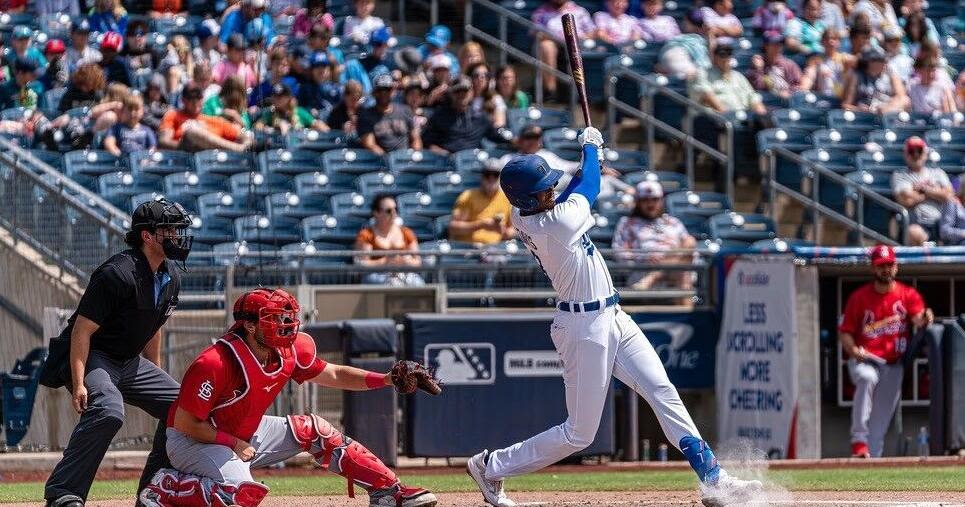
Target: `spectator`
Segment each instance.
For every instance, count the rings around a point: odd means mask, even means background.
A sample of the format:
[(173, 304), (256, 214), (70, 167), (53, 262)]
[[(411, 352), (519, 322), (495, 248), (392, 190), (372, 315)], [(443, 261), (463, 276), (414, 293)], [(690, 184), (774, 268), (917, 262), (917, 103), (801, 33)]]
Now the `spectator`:
[(899, 24), (903, 28), (906, 35), (904, 42), (909, 49), (910, 55), (915, 55), (919, 45), (926, 41), (934, 45), (939, 45), (939, 34), (932, 20), (927, 17), (923, 10), (923, 0), (906, 0), (902, 2), (901, 10), (902, 16), (899, 20)]
[(822, 8), (822, 0), (804, 0), (801, 6), (801, 16), (790, 21), (785, 32), (787, 47), (790, 51), (807, 55), (813, 53), (822, 51), (822, 36), (826, 29), (825, 23), (821, 20)]
[(728, 42), (743, 35), (743, 26), (738, 18), (732, 13), (733, 9), (733, 0), (711, 0), (710, 6), (706, 6), (701, 9), (703, 17), (703, 25), (706, 29), (706, 33), (711, 40), (720, 39), (721, 42)]
[(887, 65), (898, 77), (901, 81), (906, 83), (910, 78), (913, 71), (914, 59), (903, 51), (903, 47), (901, 42), (902, 32), (899, 28), (888, 28), (884, 34), (885, 38), (882, 47), (885, 53)]
[(168, 149), (194, 152), (210, 149), (218, 149), (237, 152), (245, 151), (251, 144), (251, 139), (236, 125), (221, 118), (201, 114), (203, 94), (199, 86), (189, 82), (182, 91), (181, 99), (182, 103), (181, 109), (168, 111), (162, 120), (159, 130), (158, 146), (163, 149)]
[(273, 27), (272, 17), (266, 12), (267, 0), (241, 0), (240, 7), (226, 12), (222, 20), (219, 38), (222, 44), (229, 45), (229, 39), (234, 35), (245, 36), (250, 27), (256, 27), (260, 33), (263, 44), (270, 45), (274, 42), (275, 35)]
[(4, 51), (4, 55), (8, 63), (11, 64), (18, 58), (29, 60), (34, 62), (39, 72), (45, 72), (48, 62), (40, 50), (33, 46), (31, 42), (33, 34), (33, 30), (23, 25), (19, 25), (14, 28), (11, 37), (11, 47)]
[(894, 249), (884, 244), (873, 248), (870, 253), (873, 281), (860, 287), (850, 294), (838, 324), (838, 335), (843, 351), (849, 357), (848, 368), (855, 390), (852, 410), (851, 441), (852, 457), (866, 458), (882, 456), (884, 439), (900, 399), (903, 373), (903, 356), (906, 347), (913, 335), (909, 325), (920, 328), (929, 325), (933, 320), (932, 311), (926, 307), (920, 294), (913, 288), (896, 281), (898, 271)]
[[(106, 88), (106, 92), (101, 97), (98, 93), (99, 101), (92, 104), (85, 100), (84, 109), (77, 114), (62, 114), (49, 123), (51, 128), (45, 132), (41, 140), (50, 150), (59, 150), (62, 143), (67, 144), (72, 149), (85, 149), (90, 147), (95, 134), (106, 131), (116, 123), (125, 97), (130, 96), (130, 88), (120, 83), (110, 83)], [(96, 75), (83, 65), (75, 74), (86, 73), (91, 74), (84, 79), (100, 80), (103, 84), (103, 74)], [(76, 97), (70, 97), (70, 87), (61, 102), (61, 108), (65, 107), (65, 100), (77, 103)], [(57, 132), (62, 133), (62, 139), (58, 140)], [(91, 65), (96, 68), (96, 64)]]
[(486, 59), (482, 46), (477, 42), (473, 41), (469, 41), (462, 46), (458, 54), (458, 64), (460, 69), (468, 69), (469, 67), (478, 63), (485, 63)]
[(75, 71), (82, 62), (96, 63), (100, 61), (101, 55), (99, 51), (89, 45), (90, 23), (85, 19), (72, 21), (70, 31), (70, 37), (71, 45), (67, 49), (67, 59), (70, 70)]
[(877, 41), (873, 39), (871, 27), (866, 18), (861, 17), (851, 27), (848, 35), (849, 39), (848, 41), (850, 53), (857, 59), (862, 53), (864, 49), (871, 47), (878, 47)]
[(413, 112), (405, 105), (392, 102), (396, 84), (394, 80), (390, 74), (381, 74), (375, 78), (373, 96), (375, 102), (372, 106), (362, 109), (358, 117), (358, 135), (360, 143), (363, 147), (380, 155), (384, 155), (388, 152), (410, 148), (417, 150), (422, 150), (421, 134), (414, 124)]
[[(679, 219), (664, 212), (664, 191), (658, 182), (645, 180), (636, 185), (635, 205), (629, 216), (621, 217), (616, 225), (611, 247), (618, 252), (617, 257), (622, 260), (642, 264), (691, 264), (693, 260), (693, 252), (681, 252), (667, 253), (672, 250), (691, 250), (695, 248), (696, 242)], [(693, 284), (693, 276), (691, 272), (683, 271), (649, 270), (632, 274), (626, 284), (636, 290), (647, 290), (659, 287), (670, 287), (687, 290), (691, 289)], [(646, 254), (627, 252), (631, 250), (645, 250)]]
[(507, 131), (497, 130), (488, 116), (480, 111), (475, 111), (470, 107), (474, 97), (471, 83), (468, 78), (460, 77), (453, 81), (448, 87), (449, 100), (435, 109), (429, 118), (423, 142), (432, 150), (438, 153), (447, 154), (480, 147), (481, 141), (484, 137), (498, 143), (507, 141), (512, 136)]
[(332, 109), (339, 101), (341, 97), (341, 89), (332, 78), (333, 72), (331, 63), (326, 53), (318, 52), (312, 55), (310, 60), (311, 80), (301, 85), (298, 94), (298, 102), (315, 116), (320, 117)]
[(423, 61), (422, 56), (417, 48), (409, 47), (404, 47), (394, 51), (393, 58), (394, 70), (393, 75), (397, 75), (403, 85), (407, 86), (412, 82), (417, 82), (421, 84), (425, 81), (425, 77), (421, 70)]
[(221, 28), (215, 23), (208, 23), (212, 20), (207, 20), (198, 24), (196, 28), (195, 33), (199, 43), (192, 51), (193, 59), (196, 64), (206, 63), (212, 69), (221, 61), (222, 57), (221, 53), (217, 50), (218, 42), (218, 34)]
[[(131, 21), (127, 24), (124, 43), (120, 55), (126, 58), (132, 70), (149, 69), (153, 69), (155, 64), (153, 54), (147, 43), (147, 37), (149, 30), (146, 20), (136, 19)], [(182, 34), (172, 37), (172, 43), (168, 48), (168, 53), (172, 53), (172, 46), (180, 38), (180, 45), (186, 46), (189, 53), (190, 51), (190, 45), (187, 40)], [(189, 72), (186, 76), (190, 76)]]
[(264, 108), (259, 118), (255, 124), (255, 129), (263, 131), (276, 132), (283, 136), (294, 130), (311, 129), (326, 132), (330, 129), (323, 121), (314, 118), (305, 108), (299, 107), (290, 87), (280, 83), (274, 86), (271, 98), (271, 107)]
[(37, 67), (35, 61), (18, 56), (13, 63), (13, 79), (0, 84), (0, 109), (19, 107), (27, 109), (41, 109), (46, 108), (43, 85), (36, 80)]
[(128, 16), (126, 11), (119, 0), (95, 0), (94, 6), (91, 10), (88, 16), (91, 31), (103, 33), (112, 32), (120, 34), (126, 32), (126, 26), (128, 22)]
[[(550, 33), (540, 32), (536, 35), (539, 46), (539, 58), (545, 64), (555, 68), (558, 62), (559, 44), (563, 39), (562, 16), (568, 13), (574, 15), (577, 38), (581, 40), (595, 38), (597, 30), (589, 13), (586, 9), (571, 0), (547, 0), (532, 13), (532, 21)], [(543, 72), (542, 76), (544, 92), (550, 97), (555, 97), (557, 93), (557, 85), (556, 76), (549, 72)]]
[(719, 112), (726, 112), (738, 110), (748, 110), (761, 115), (767, 114), (759, 94), (755, 92), (747, 78), (740, 73), (732, 71), (732, 60), (733, 50), (730, 44), (720, 43), (714, 49), (711, 69), (700, 71), (694, 81), (689, 84), (691, 98)]
[(426, 105), (432, 107), (439, 105), (446, 100), (446, 96), (449, 84), (452, 80), (451, 67), (449, 57), (444, 54), (437, 54), (430, 57), (427, 62), (430, 72), (430, 79), (429, 90)]
[(405, 87), (403, 91), (403, 103), (408, 106), (413, 113), (413, 127), (421, 132), (424, 130), (427, 120), (423, 106), (425, 101), (425, 90), (421, 82), (415, 81), (410, 81)]
[(845, 16), (840, 5), (834, 0), (822, 0), (822, 9), (821, 20), (827, 30), (831, 30), (837, 34), (839, 38), (848, 37), (848, 27)]
[(435, 25), (430, 28), (425, 37), (426, 43), (425, 45), (420, 46), (424, 62), (428, 62), (431, 57), (440, 54), (446, 55), (450, 64), (450, 72), (451, 76), (458, 76), (460, 72), (460, 62), (453, 53), (447, 50), (452, 38), (451, 30), (447, 26), (441, 25)]
[(765, 39), (763, 48), (764, 55), (753, 55), (751, 61), (751, 69), (747, 76), (755, 90), (769, 93), (787, 99), (799, 89), (801, 78), (801, 70), (793, 61), (783, 56), (782, 52), (784, 41), (784, 35), (773, 33)]
[(95, 63), (88, 63), (78, 67), (71, 77), (71, 80), (58, 106), (58, 111), (63, 112), (80, 107), (90, 107), (96, 105), (100, 100), (106, 88), (106, 79), (103, 70)]
[(218, 94), (204, 100), (201, 113), (213, 117), (220, 117), (246, 130), (251, 130), (252, 124), (247, 107), (247, 94), (243, 83), (238, 76), (229, 76), (224, 82)]
[(291, 70), (289, 57), (284, 48), (276, 47), (269, 52), (268, 59), (268, 70), (267, 75), (263, 81), (249, 94), (248, 103), (249, 107), (259, 108), (268, 106), (273, 91), (277, 85), (283, 84), (293, 91), (297, 95), (300, 87), (298, 80), (290, 75)]
[(47, 41), (45, 48), (45, 56), (48, 61), (48, 66), (43, 76), (40, 80), (46, 90), (56, 89), (65, 87), (69, 81), (70, 74), (67, 61), (65, 54), (66, 49), (63, 41), (59, 39), (51, 39)]
[(517, 76), (515, 70), (512, 66), (507, 64), (497, 69), (495, 80), (495, 90), (502, 98), (508, 108), (515, 109), (524, 109), (530, 106), (530, 97), (524, 92), (519, 90)]
[(369, 51), (357, 60), (372, 82), (378, 74), (390, 72), (389, 47), (393, 37), (390, 27), (383, 26), (371, 34), (369, 45)]
[(766, 0), (764, 4), (756, 9), (751, 22), (751, 25), (755, 33), (766, 38), (779, 35), (783, 36), (788, 26), (795, 18), (793, 11), (788, 8), (784, 0)]
[(857, 17), (864, 15), (868, 19), (873, 37), (879, 41), (883, 41), (885, 31), (891, 28), (900, 28), (895, 12), (891, 4), (888, 0), (859, 0), (851, 11), (850, 15), (853, 23)]
[(944, 245), (961, 245), (965, 244), (965, 185), (960, 185), (958, 191), (956, 198), (946, 201), (943, 207), (939, 230), (941, 239)]
[(941, 211), (946, 202), (954, 198), (954, 192), (948, 176), (942, 169), (935, 167), (925, 167), (928, 160), (928, 147), (924, 140), (916, 135), (906, 140), (904, 153), (907, 171), (895, 171), (891, 177), (891, 187), (897, 202), (909, 210), (911, 224), (908, 230), (909, 242), (913, 245), (921, 245), (933, 236), (941, 216)]
[(139, 122), (144, 114), (144, 106), (142, 96), (135, 94), (130, 94), (124, 98), (118, 122), (109, 129), (103, 143), (105, 150), (118, 157), (125, 153), (133, 153), (138, 151), (155, 149), (157, 144), (156, 136), (152, 130)]
[(203, 91), (204, 100), (208, 100), (210, 98), (218, 95), (222, 86), (214, 82), (212, 71), (207, 63), (198, 63), (194, 65), (193, 74), (193, 80)]
[(472, 83), (472, 93), (474, 97), (470, 107), (477, 112), (483, 112), (491, 118), (493, 124), (497, 129), (506, 126), (507, 116), (507, 106), (501, 95), (495, 92), (493, 85), (492, 75), (486, 63), (478, 63), (467, 69), (467, 74), (470, 78)]
[(844, 79), (847, 73), (854, 63), (853, 55), (839, 51), (840, 45), (840, 37), (834, 30), (826, 30), (822, 35), (822, 52), (814, 53), (808, 58), (807, 65), (802, 74), (800, 89), (822, 95), (838, 97), (842, 97)]
[(955, 94), (950, 81), (938, 79), (938, 62), (931, 58), (918, 58), (915, 62), (915, 74), (908, 88), (908, 97), (911, 102), (911, 110), (915, 113), (936, 114), (953, 113), (959, 110), (955, 103)]
[(334, 18), (331, 14), (326, 12), (326, 8), (327, 0), (306, 0), (304, 9), (299, 9), (295, 16), (292, 28), (292, 36), (296, 39), (303, 39), (307, 37), (313, 26), (318, 25), (325, 26), (330, 33), (334, 27)]
[(903, 84), (896, 74), (886, 66), (884, 51), (880, 48), (873, 46), (863, 51), (855, 69), (848, 73), (844, 85), (844, 94), (842, 100), (842, 108), (847, 110), (871, 112), (881, 114), (906, 110), (908, 106), (908, 98)]
[(500, 165), (483, 165), (479, 187), (463, 191), (455, 201), (449, 228), (449, 240), (471, 243), (478, 245), (489, 245), (512, 239), (515, 235), (515, 230), (510, 220), (512, 207), (499, 185)]
[(339, 129), (351, 136), (356, 134), (358, 114), (363, 98), (363, 92), (361, 84), (354, 80), (350, 80), (344, 84), (342, 95), (342, 100), (333, 108), (325, 123), (332, 128)]
[(149, 79), (146, 90), (144, 94), (145, 110), (145, 115), (142, 122), (156, 132), (159, 130), (160, 124), (164, 116), (170, 109), (170, 107), (165, 90), (165, 80), (160, 74), (152, 74)]
[[(196, 65), (188, 38), (182, 35), (174, 35), (167, 49), (167, 54), (159, 64), (158, 71), (166, 76), (169, 90), (179, 91), (186, 82), (195, 76)], [(209, 71), (203, 74), (206, 82), (201, 84), (206, 98), (213, 93), (217, 93), (217, 89), (212, 90), (208, 88), (213, 84), (213, 73), (209, 67)]]
[[(387, 194), (375, 195), (372, 205), (372, 224), (362, 227), (356, 238), (355, 247), (356, 251), (419, 251), (418, 241), (414, 232), (398, 222), (398, 207), (394, 197)], [(363, 279), (363, 283), (396, 286), (420, 286), (425, 284), (419, 273), (407, 272), (380, 272), (367, 274)], [(355, 258), (356, 265), (368, 266), (405, 267), (409, 268), (421, 266), (421, 258), (417, 255), (386, 255), (382, 256), (360, 255)]]
[(100, 49), (102, 56), (99, 64), (104, 70), (108, 82), (115, 82), (123, 84), (129, 87), (133, 82), (133, 74), (126, 58), (119, 56), (118, 53), (122, 44), (122, 38), (119, 33), (111, 32), (106, 33), (101, 41)]
[(956, 80), (955, 87), (957, 91), (955, 97), (958, 110), (965, 111), (965, 69), (963, 69)]
[(381, 18), (372, 15), (375, 7), (375, 0), (353, 0), (353, 5), (355, 14), (346, 17), (343, 26), (343, 37), (357, 44), (362, 45), (368, 44), (370, 38), (373, 33), (381, 28), (385, 27), (385, 23)]
[(0, 12), (7, 13), (21, 13), (25, 11), (27, 2), (26, 0), (3, 0), (0, 4)]
[[(233, 75), (239, 76), (247, 88), (252, 88), (257, 84), (255, 71), (250, 64), (245, 61), (245, 51), (247, 47), (247, 43), (241, 34), (234, 34), (228, 38), (226, 58), (222, 59), (212, 70), (214, 80), (221, 85), (227, 77)], [(263, 0), (250, 0), (257, 2)]]
[(597, 29), (597, 37), (604, 42), (612, 45), (621, 46), (643, 38), (643, 31), (637, 19), (626, 13), (629, 4), (629, 0), (605, 0), (606, 11), (599, 11), (593, 14), (593, 21)]
[(641, 32), (641, 37), (648, 42), (665, 42), (681, 34), (676, 20), (672, 16), (666, 15), (661, 15), (663, 7), (663, 0), (643, 0), (643, 16), (639, 21)]
[(799, 91), (811, 92), (817, 95), (832, 96), (836, 96), (836, 86), (830, 70), (826, 65), (823, 51), (819, 51), (808, 54), (805, 61), (805, 66), (802, 71)]
[(152, 19), (170, 18), (176, 15), (188, 15), (182, 0), (152, 0), (150, 9), (148, 12), (148, 17)]
[(696, 76), (698, 72), (711, 67), (711, 62), (708, 52), (708, 46), (703, 18), (703, 9), (696, 8), (688, 11), (684, 19), (684, 33), (672, 38), (664, 44), (655, 67), (658, 72), (663, 73), (675, 78), (689, 80)]
[[(66, 14), (72, 19), (80, 19), (80, 9), (78, 0), (34, 0), (34, 10), (41, 22)], [(10, 3), (20, 3), (19, 0), (15, 0)]]

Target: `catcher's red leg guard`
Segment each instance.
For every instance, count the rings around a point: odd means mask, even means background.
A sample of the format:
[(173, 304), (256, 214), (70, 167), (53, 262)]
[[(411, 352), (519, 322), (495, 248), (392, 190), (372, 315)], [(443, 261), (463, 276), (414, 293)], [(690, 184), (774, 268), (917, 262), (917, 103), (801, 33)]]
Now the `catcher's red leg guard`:
[[(311, 452), (320, 465), (328, 467), (330, 471), (347, 478), (349, 496), (354, 498), (353, 482), (358, 484), (370, 493), (398, 488), (399, 482), (397, 477), (381, 460), (362, 445), (343, 435), (328, 422), (317, 415), (306, 415), (288, 416), (293, 435), (302, 445), (305, 450)], [(313, 445), (319, 450), (312, 449)]]
[(263, 484), (247, 481), (234, 485), (219, 483), (209, 478), (196, 476), (171, 469), (163, 469), (158, 471), (152, 480), (139, 495), (140, 502), (149, 507), (223, 507), (236, 505), (242, 507), (257, 507), (269, 492), (269, 488)]

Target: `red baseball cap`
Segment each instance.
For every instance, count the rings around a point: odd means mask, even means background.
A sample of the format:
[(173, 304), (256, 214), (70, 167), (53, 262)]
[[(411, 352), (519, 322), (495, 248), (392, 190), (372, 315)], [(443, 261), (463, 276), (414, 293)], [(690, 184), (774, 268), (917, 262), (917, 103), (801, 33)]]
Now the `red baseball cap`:
[(916, 150), (927, 150), (928, 147), (926, 142), (922, 138), (918, 136), (912, 136), (906, 140), (905, 146), (904, 148), (905, 152), (910, 152)]
[(45, 54), (63, 54), (65, 51), (65, 45), (63, 41), (59, 39), (51, 39), (47, 41), (45, 48)]
[(869, 255), (873, 266), (896, 264), (896, 255), (894, 249), (888, 245), (877, 245), (871, 249)]
[(123, 42), (123, 37), (119, 33), (115, 32), (106, 32), (101, 40), (100, 47), (102, 49), (107, 49), (115, 51), (119, 51), (121, 46)]

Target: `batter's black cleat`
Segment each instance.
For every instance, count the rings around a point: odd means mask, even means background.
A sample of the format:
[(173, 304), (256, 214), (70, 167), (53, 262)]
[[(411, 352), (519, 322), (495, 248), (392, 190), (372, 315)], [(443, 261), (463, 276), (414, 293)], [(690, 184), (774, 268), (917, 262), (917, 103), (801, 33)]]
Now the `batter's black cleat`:
[(72, 495), (65, 495), (55, 499), (48, 499), (46, 503), (46, 507), (84, 507), (84, 500), (78, 496)]

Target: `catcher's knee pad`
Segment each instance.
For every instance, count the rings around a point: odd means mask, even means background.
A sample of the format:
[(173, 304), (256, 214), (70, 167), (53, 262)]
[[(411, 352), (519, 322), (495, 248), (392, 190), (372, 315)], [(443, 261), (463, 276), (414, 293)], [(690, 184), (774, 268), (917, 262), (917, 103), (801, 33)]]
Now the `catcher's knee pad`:
[(304, 450), (311, 452), (317, 463), (348, 479), (348, 490), (350, 498), (355, 496), (353, 483), (357, 483), (370, 493), (395, 488), (399, 483), (397, 476), (376, 456), (361, 444), (343, 435), (327, 421), (316, 415), (288, 415), (291, 430), (295, 438), (302, 446)]
[(172, 469), (160, 469), (139, 495), (139, 499), (146, 507), (225, 507), (235, 505), (241, 507), (257, 507), (269, 492), (269, 488), (263, 484), (249, 481), (244, 481), (236, 485), (219, 483), (210, 478), (197, 476)]

